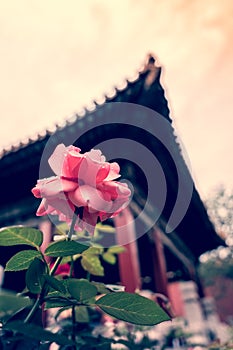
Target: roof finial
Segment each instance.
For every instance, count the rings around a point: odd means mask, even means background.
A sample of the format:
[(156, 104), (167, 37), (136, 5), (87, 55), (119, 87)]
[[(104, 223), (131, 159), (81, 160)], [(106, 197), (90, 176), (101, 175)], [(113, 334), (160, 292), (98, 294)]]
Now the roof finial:
[(156, 60), (153, 54), (151, 53), (150, 52), (147, 56), (147, 65), (154, 65)]
[(160, 72), (161, 72), (161, 68), (155, 65), (155, 62), (156, 60), (153, 54), (149, 53), (147, 56), (145, 67), (143, 72), (147, 73), (147, 74), (144, 85), (145, 89), (149, 89), (150, 87), (159, 76)]

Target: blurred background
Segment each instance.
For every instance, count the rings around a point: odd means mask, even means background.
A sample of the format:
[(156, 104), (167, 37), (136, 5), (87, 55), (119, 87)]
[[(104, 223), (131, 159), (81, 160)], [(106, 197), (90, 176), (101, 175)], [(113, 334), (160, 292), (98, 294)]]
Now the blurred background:
[[(233, 165), (231, 154), (233, 147), (233, 120), (232, 116), (233, 106), (232, 92), (233, 88), (233, 2), (229, 0), (146, 0), (142, 1), (128, 0), (109, 1), (105, 0), (68, 1), (56, 0), (34, 0), (8, 1), (0, 0), (0, 149), (4, 150), (10, 146), (34, 137), (47, 129), (53, 129), (57, 123), (62, 124), (66, 119), (90, 104), (95, 99), (100, 99), (116, 86), (123, 86), (126, 79), (133, 79), (144, 63), (148, 53), (153, 53), (157, 59), (156, 64), (163, 67), (161, 79), (169, 105), (175, 131), (184, 145), (184, 157), (191, 171), (197, 188), (219, 235), (226, 241), (226, 247), (220, 247), (201, 256), (198, 271), (207, 299), (205, 320), (202, 319), (196, 286), (188, 281), (180, 283), (174, 293), (177, 301), (177, 295), (183, 295), (184, 299), (183, 307), (186, 311), (188, 321), (200, 330), (208, 320), (210, 331), (224, 337), (225, 330), (220, 327), (222, 322), (233, 325), (232, 293), (233, 287)], [(177, 308), (177, 315), (182, 317), (182, 312)], [(190, 307), (190, 297), (194, 302)]]
[(232, 128), (233, 54), (232, 38), (233, 30), (233, 2), (229, 0), (199, 0), (191, 1), (181, 0), (111, 1), (89, 1), (36, 0), (6, 1), (1, 0), (0, 5), (0, 111), (1, 115), (0, 130), (0, 147), (6, 147), (53, 126), (56, 122), (60, 122), (105, 93), (110, 91), (113, 86), (120, 84), (127, 78), (133, 77), (143, 63), (147, 53), (152, 52), (157, 58), (157, 63), (163, 67), (162, 83), (165, 89), (176, 131), (181, 138), (187, 151), (195, 181), (202, 198), (207, 198), (213, 189), (221, 184), (227, 188), (231, 188), (233, 166), (230, 153), (233, 148)]

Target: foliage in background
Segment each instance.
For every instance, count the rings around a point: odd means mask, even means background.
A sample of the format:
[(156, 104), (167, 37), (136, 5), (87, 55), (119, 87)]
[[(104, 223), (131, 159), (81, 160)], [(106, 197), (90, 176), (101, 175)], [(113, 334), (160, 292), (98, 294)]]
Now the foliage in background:
[(233, 279), (233, 249), (228, 247), (219, 247), (219, 248), (210, 252), (201, 258), (201, 263), (199, 266), (199, 272), (202, 279), (205, 285), (209, 285), (213, 284), (216, 277), (220, 276), (228, 278)]
[(228, 278), (233, 279), (233, 190), (228, 190), (221, 186), (208, 198), (206, 202), (207, 210), (212, 222), (214, 223), (217, 233), (224, 239), (229, 246), (227, 247), (219, 247), (218, 249), (208, 252), (204, 254), (200, 257), (200, 261), (199, 272), (204, 284), (207, 285), (213, 284), (216, 277), (221, 276)]
[(233, 245), (233, 189), (230, 190), (220, 186), (213, 192), (205, 202), (211, 220), (214, 224), (217, 232), (223, 239), (226, 239), (226, 241), (229, 246)]

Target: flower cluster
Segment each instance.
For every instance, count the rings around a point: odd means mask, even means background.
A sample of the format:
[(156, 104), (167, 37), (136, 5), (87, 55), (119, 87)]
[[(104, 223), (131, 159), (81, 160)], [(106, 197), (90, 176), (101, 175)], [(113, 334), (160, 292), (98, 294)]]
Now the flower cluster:
[(36, 186), (31, 190), (35, 197), (43, 199), (37, 211), (37, 216), (42, 216), (47, 214), (58, 215), (59, 220), (70, 223), (75, 212), (79, 214), (75, 229), (80, 230), (86, 229), (90, 234), (94, 233), (95, 226), (98, 220), (103, 221), (118, 214), (124, 208), (128, 205), (131, 192), (126, 183), (122, 183), (114, 180), (120, 177), (120, 166), (115, 162), (111, 163), (107, 162), (100, 150), (92, 150), (83, 154), (80, 153), (80, 149), (74, 146), (67, 147), (63, 144), (58, 145), (49, 159), (49, 164), (56, 176), (38, 180)]

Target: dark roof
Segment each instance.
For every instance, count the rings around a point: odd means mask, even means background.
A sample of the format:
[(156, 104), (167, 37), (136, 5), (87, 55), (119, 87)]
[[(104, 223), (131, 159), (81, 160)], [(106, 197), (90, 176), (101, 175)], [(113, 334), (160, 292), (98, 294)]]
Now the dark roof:
[[(85, 110), (82, 115), (75, 115), (62, 126), (56, 126), (55, 130), (48, 130), (34, 139), (30, 139), (25, 142), (3, 151), (0, 163), (0, 182), (3, 187), (1, 191), (2, 195), (0, 199), (0, 225), (7, 225), (22, 221), (35, 216), (35, 212), (39, 202), (31, 194), (31, 190), (39, 176), (39, 169), (41, 158), (45, 145), (49, 142), (70, 144), (71, 138), (84, 152), (107, 140), (118, 138), (134, 140), (143, 145), (155, 155), (164, 172), (167, 188), (167, 198), (161, 215), (163, 223), (168, 221), (177, 198), (179, 185), (183, 192), (183, 199), (190, 194), (190, 184), (194, 186), (189, 206), (186, 213), (174, 232), (170, 233), (170, 237), (175, 236), (179, 237), (192, 252), (196, 258), (205, 251), (213, 249), (224, 243), (216, 233), (213, 226), (208, 217), (206, 210), (193, 183), (191, 176), (183, 158), (172, 127), (167, 101), (164, 95), (164, 91), (160, 83), (161, 68), (156, 66), (154, 58), (150, 55), (147, 64), (134, 81), (127, 81), (124, 88), (117, 89), (100, 104), (94, 101), (92, 110)], [(135, 186), (136, 192), (139, 191), (141, 196), (146, 198), (148, 193), (148, 185), (145, 177), (137, 165), (129, 159), (119, 159), (124, 179), (128, 178)], [(150, 111), (156, 111), (166, 121), (164, 130), (160, 130), (169, 147), (169, 151), (159, 139), (154, 136), (159, 126)], [(159, 188), (155, 186), (156, 190), (152, 202), (153, 208), (157, 207)], [(135, 113), (122, 108), (119, 102), (130, 103)], [(49, 176), (49, 168), (44, 171)], [(112, 154), (107, 146), (106, 152)], [(109, 115), (113, 118), (109, 124)], [(121, 142), (117, 146), (120, 152)], [(140, 106), (149, 107), (144, 110)], [(49, 136), (53, 135), (52, 142)], [(157, 180), (154, 174), (155, 185)]]

